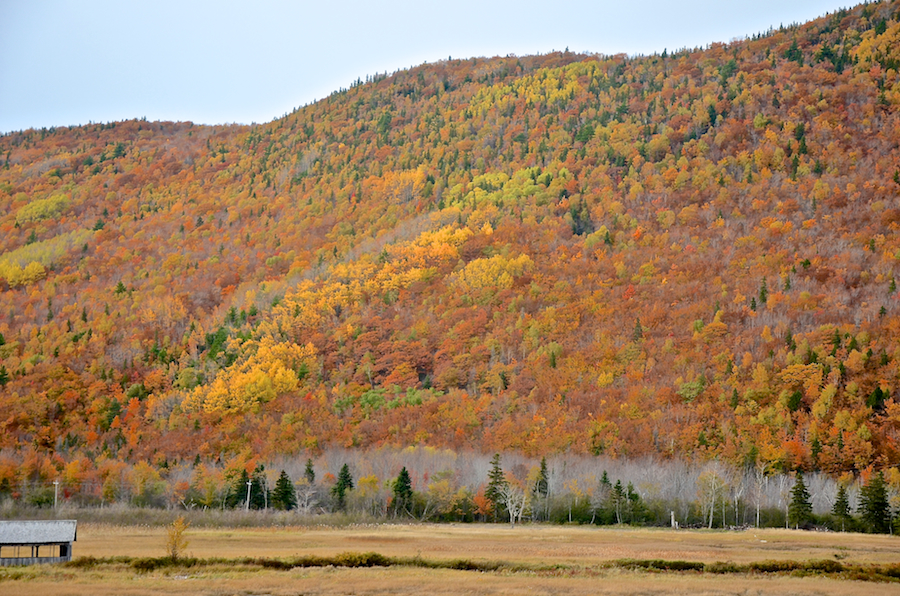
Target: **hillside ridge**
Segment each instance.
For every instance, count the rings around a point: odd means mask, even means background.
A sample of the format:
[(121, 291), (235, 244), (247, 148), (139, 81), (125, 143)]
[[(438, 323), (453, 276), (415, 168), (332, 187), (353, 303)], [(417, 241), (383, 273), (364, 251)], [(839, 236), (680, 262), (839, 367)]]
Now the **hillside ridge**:
[(706, 49), (639, 57), (571, 54), (440, 61), (361, 82), (270, 123), (251, 126), (132, 121), (11, 133), (0, 137), (0, 462), (0, 476), (14, 483), (27, 461), (38, 478), (73, 462), (242, 459), (350, 448), (416, 445), (542, 455), (562, 452), (708, 459), (841, 474), (898, 465), (900, 325), (895, 276), (900, 250), (899, 3), (886, 1), (854, 7), (806, 23)]

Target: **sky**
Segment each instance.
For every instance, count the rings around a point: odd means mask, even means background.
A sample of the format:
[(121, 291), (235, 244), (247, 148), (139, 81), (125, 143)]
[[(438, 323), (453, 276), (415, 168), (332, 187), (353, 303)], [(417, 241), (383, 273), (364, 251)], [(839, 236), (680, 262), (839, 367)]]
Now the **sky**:
[(517, 1), (467, 0), (439, 2), (401, 0), (322, 2), (275, 0), (234, 1), (230, 0), (0, 0), (0, 132), (141, 118), (210, 124), (268, 122), (375, 73), (391, 72), (442, 59), (534, 54), (562, 50), (606, 54), (646, 54), (729, 41), (793, 23), (800, 23), (850, 5), (836, 0), (521, 0)]

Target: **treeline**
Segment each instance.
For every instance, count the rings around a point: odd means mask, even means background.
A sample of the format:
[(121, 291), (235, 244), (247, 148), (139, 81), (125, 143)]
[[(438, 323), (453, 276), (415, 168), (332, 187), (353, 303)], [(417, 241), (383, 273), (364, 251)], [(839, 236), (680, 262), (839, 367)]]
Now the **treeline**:
[(713, 528), (756, 527), (828, 528), (840, 531), (891, 532), (900, 525), (900, 471), (896, 468), (835, 480), (823, 474), (782, 474), (764, 464), (742, 469), (717, 462), (691, 464), (680, 460), (618, 460), (602, 457), (562, 456), (529, 460), (520, 454), (488, 455), (423, 448), (366, 452), (331, 450), (314, 457), (289, 458), (264, 462), (253, 460), (220, 464), (166, 462), (154, 475), (139, 464), (121, 469), (118, 475), (72, 481), (0, 483), (0, 500), (40, 507), (72, 505), (107, 507), (118, 504), (175, 510), (293, 511), (304, 517), (340, 513), (363, 519), (456, 522), (616, 524)]

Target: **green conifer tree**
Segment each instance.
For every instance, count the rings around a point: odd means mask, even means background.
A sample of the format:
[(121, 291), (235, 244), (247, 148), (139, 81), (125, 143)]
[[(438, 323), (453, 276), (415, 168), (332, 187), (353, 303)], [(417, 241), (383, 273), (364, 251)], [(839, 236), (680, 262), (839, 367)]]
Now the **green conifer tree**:
[(625, 495), (625, 503), (626, 517), (629, 524), (634, 524), (643, 521), (645, 514), (645, 507), (639, 493), (634, 488), (633, 483), (629, 482), (627, 485)]
[(891, 526), (891, 520), (890, 509), (883, 472), (879, 471), (861, 490), (858, 510), (861, 515), (864, 527), (870, 532), (877, 533), (889, 533)]
[(612, 502), (612, 509), (614, 510), (617, 524), (621, 524), (623, 520), (623, 511), (625, 507), (626, 493), (622, 485), (621, 480), (617, 480), (610, 494), (610, 498)]
[(392, 508), (396, 516), (410, 512), (413, 504), (413, 493), (411, 479), (405, 465), (399, 473), (392, 486), (393, 494)]
[(271, 491), (268, 489), (265, 477), (265, 467), (259, 464), (255, 469), (251, 478), (250, 505), (250, 509), (261, 510), (267, 508), (270, 501), (270, 497)]
[(249, 475), (245, 469), (242, 469), (240, 474), (235, 478), (225, 500), (225, 505), (230, 508), (246, 507), (247, 497), (247, 483), (251, 481)]
[(532, 519), (536, 521), (546, 519), (549, 513), (549, 475), (545, 456), (542, 458), (540, 467), (532, 489)]
[(850, 511), (850, 507), (848, 495), (844, 485), (840, 485), (838, 491), (832, 510), (832, 514), (839, 520), (841, 527), (841, 531), (844, 532), (846, 527), (852, 519)]
[(504, 517), (505, 506), (501, 494), (507, 483), (504, 473), (501, 466), (501, 456), (496, 452), (491, 461), (491, 469), (488, 475), (488, 484), (485, 492), (485, 496), (492, 506), (492, 516), (495, 521)]
[(335, 500), (335, 508), (338, 510), (344, 510), (346, 507), (346, 493), (354, 488), (353, 480), (347, 464), (344, 464), (340, 471), (336, 482), (330, 491)]
[(286, 472), (282, 470), (275, 486), (272, 496), (272, 504), (275, 509), (284, 510), (294, 510), (297, 506), (296, 492), (292, 482)]
[(547, 463), (545, 457), (542, 457), (539, 473), (534, 488), (535, 495), (545, 499), (549, 493), (549, 483)]
[(796, 475), (796, 480), (794, 486), (791, 491), (792, 498), (788, 508), (788, 524), (797, 528), (803, 526), (807, 523), (812, 520), (812, 507), (810, 501), (810, 495), (804, 481), (802, 472), (798, 471)]

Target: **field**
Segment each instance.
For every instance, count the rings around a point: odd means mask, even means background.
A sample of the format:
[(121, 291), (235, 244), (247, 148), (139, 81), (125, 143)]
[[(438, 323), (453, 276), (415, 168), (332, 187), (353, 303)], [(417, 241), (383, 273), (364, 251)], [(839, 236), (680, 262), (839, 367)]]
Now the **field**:
[[(773, 530), (732, 532), (544, 526), (460, 525), (365, 525), (342, 527), (189, 529), (187, 555), (205, 560), (202, 564), (138, 571), (131, 562), (142, 557), (164, 556), (165, 528), (81, 524), (74, 556), (99, 558), (98, 564), (79, 567), (48, 566), (0, 570), (0, 595), (210, 594), (328, 595), (333, 594), (641, 594), (900, 594), (900, 584), (849, 579), (846, 574), (797, 572), (792, 573), (673, 571), (638, 569), (632, 561), (680, 561), (698, 563), (730, 563), (734, 569), (767, 561), (833, 561), (845, 567), (900, 564), (900, 541), (890, 536)], [(376, 553), (401, 564), (371, 567), (316, 566), (276, 570), (245, 559), (286, 560), (302, 556), (340, 559), (341, 553)], [(441, 568), (442, 564), (459, 559), (494, 568), (486, 571)]]

